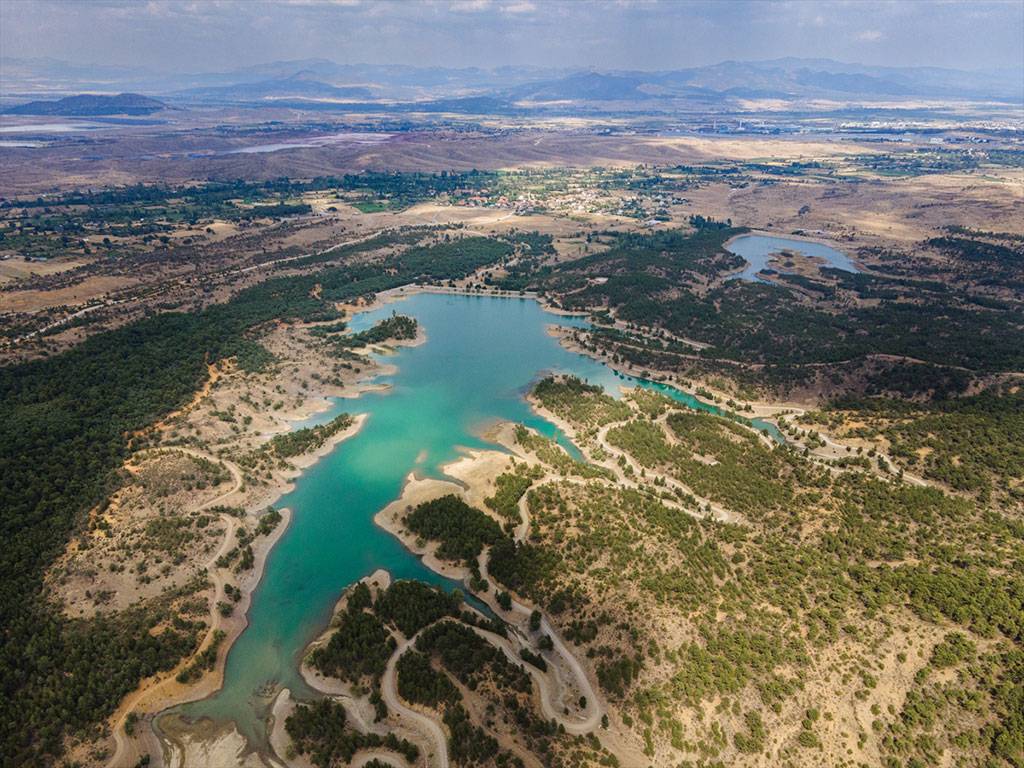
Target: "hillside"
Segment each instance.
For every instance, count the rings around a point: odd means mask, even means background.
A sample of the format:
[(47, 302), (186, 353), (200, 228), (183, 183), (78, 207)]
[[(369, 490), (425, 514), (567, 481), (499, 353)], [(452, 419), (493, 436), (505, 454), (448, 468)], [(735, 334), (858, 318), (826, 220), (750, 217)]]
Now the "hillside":
[(365, 100), (374, 98), (374, 93), (370, 88), (359, 86), (337, 86), (315, 79), (313, 72), (303, 71), (290, 76), (254, 82), (190, 89), (176, 93), (175, 96), (205, 101), (241, 101), (283, 98), (339, 99), (356, 99)]
[(482, 95), (540, 100), (649, 101), (653, 96), (723, 101), (733, 97), (850, 99), (856, 97), (895, 100), (913, 97), (988, 100), (1019, 104), (1022, 98), (1020, 69), (973, 71), (931, 67), (884, 67), (825, 59), (793, 57), (753, 61), (730, 60), (687, 68), (654, 70), (581, 69), (525, 66), (477, 67), (341, 64), (322, 58), (278, 61), (226, 71), (182, 73), (71, 64), (59, 61), (0, 58), (7, 89), (27, 93), (44, 85), (49, 89), (121, 89), (166, 94), (174, 98), (235, 101), (275, 98), (360, 99), (382, 98), (415, 101)]
[(555, 79), (528, 82), (513, 89), (510, 94), (518, 98), (592, 100), (645, 100), (656, 96), (693, 99), (764, 98), (840, 98), (863, 97), (893, 99), (916, 97), (971, 99), (990, 98), (1011, 103), (1020, 100), (1019, 81), (1008, 75), (964, 72), (932, 68), (906, 68), (876, 67), (825, 60), (788, 58), (769, 61), (741, 62), (732, 61), (686, 69), (656, 72), (632, 71), (601, 71), (579, 72)]
[(84, 94), (62, 98), (55, 101), (34, 101), (12, 107), (6, 110), (6, 114), (23, 115), (46, 115), (75, 117), (117, 115), (146, 115), (168, 108), (162, 101), (134, 93), (122, 93), (113, 96), (105, 95)]

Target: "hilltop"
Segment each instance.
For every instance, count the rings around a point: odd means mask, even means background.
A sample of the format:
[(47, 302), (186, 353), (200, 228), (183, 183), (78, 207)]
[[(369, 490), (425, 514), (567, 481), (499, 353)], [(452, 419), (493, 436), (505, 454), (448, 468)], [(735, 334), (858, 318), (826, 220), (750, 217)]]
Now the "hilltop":
[(37, 100), (15, 106), (5, 110), (6, 114), (23, 115), (47, 115), (76, 117), (85, 116), (126, 115), (146, 115), (168, 108), (164, 102), (137, 93), (123, 93), (115, 95), (106, 95), (84, 94), (66, 97), (53, 101)]

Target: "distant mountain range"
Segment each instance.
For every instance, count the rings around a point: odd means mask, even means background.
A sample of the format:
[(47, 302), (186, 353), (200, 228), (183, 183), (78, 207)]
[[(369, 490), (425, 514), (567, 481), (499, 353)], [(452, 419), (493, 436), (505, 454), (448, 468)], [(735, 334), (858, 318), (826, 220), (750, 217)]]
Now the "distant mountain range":
[(629, 75), (604, 74), (596, 72), (583, 72), (552, 80), (526, 83), (509, 91), (508, 96), (512, 98), (538, 101), (561, 100), (614, 101), (623, 100), (641, 100), (653, 97), (657, 92), (652, 93), (649, 87), (651, 78)]
[(226, 104), (277, 102), (370, 102), (386, 100), (398, 109), (457, 103), (476, 108), (492, 103), (518, 109), (531, 102), (692, 102), (698, 105), (725, 105), (743, 99), (767, 98), (788, 100), (891, 101), (910, 99), (987, 100), (1024, 105), (1024, 69), (978, 72), (928, 67), (883, 67), (844, 63), (826, 59), (789, 58), (751, 62), (728, 61), (712, 65), (668, 71), (587, 71), (530, 67), (469, 68), (415, 67), (400, 65), (347, 65), (321, 59), (273, 62), (228, 72), (176, 74), (111, 67), (90, 67), (51, 60), (1, 59), (0, 89), (5, 102), (46, 92), (56, 94), (130, 89), (155, 94), (167, 102), (186, 107), (189, 103)]
[(936, 68), (892, 68), (845, 64), (837, 61), (789, 58), (762, 62), (729, 62), (688, 69), (659, 72), (598, 72), (576, 73), (551, 81), (528, 83), (511, 90), (510, 95), (518, 98), (547, 99), (618, 100), (622, 99), (735, 97), (740, 98), (896, 98), (915, 97), (997, 99), (1024, 103), (1024, 71), (1001, 73), (978, 73)]
[(173, 98), (203, 101), (246, 101), (285, 98), (334, 99), (343, 100), (370, 100), (376, 97), (370, 88), (362, 86), (337, 86), (314, 79), (314, 73), (308, 70), (304, 70), (283, 78), (216, 86), (209, 86), (182, 90), (172, 94)]
[(75, 117), (121, 115), (148, 115), (167, 108), (165, 102), (135, 93), (122, 93), (115, 95), (75, 95), (52, 101), (37, 100), (17, 105), (4, 110), (4, 114), (25, 115), (42, 115)]
[(339, 87), (368, 87), (377, 89), (379, 97), (404, 99), (466, 95), (515, 86), (526, 82), (569, 75), (574, 70), (531, 67), (464, 68), (420, 67), (397, 65), (340, 64), (324, 59), (310, 59), (279, 61), (237, 69), (228, 72), (164, 73), (145, 68), (131, 69), (122, 67), (81, 65), (50, 59), (23, 59), (0, 56), (0, 97), (49, 91), (57, 95), (86, 91), (129, 90), (169, 96), (180, 91), (290, 80), (297, 77)]

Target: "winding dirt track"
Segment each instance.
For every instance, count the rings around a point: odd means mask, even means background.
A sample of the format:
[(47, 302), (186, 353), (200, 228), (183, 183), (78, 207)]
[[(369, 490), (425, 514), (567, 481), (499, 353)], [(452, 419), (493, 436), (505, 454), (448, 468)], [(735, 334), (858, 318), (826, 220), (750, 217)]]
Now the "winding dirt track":
[[(555, 649), (550, 654), (557, 655), (573, 676), (580, 695), (587, 699), (583, 719), (565, 715), (564, 692), (565, 684), (561, 681), (557, 664), (552, 664), (546, 673), (521, 659), (516, 646), (508, 639), (478, 627), (470, 628), (495, 647), (501, 650), (512, 663), (523, 666), (538, 685), (541, 708), (546, 719), (558, 722), (571, 735), (589, 734), (598, 728), (604, 713), (598, 695), (581, 665), (546, 618), (542, 617), (539, 633), (546, 633), (552, 640)], [(436, 756), (436, 768), (449, 768), (446, 731), (439, 720), (407, 706), (398, 693), (397, 684), (397, 661), (415, 643), (418, 633), (411, 638), (401, 641), (389, 659), (381, 681), (381, 695), (389, 709), (399, 714), (436, 744), (435, 755), (428, 755), (428, 766), (432, 756)], [(514, 630), (523, 632), (533, 609), (513, 599), (511, 611), (505, 613), (518, 616), (517, 620), (509, 621)], [(524, 496), (520, 503), (523, 521), (516, 531), (518, 540), (525, 538), (529, 525), (529, 514), (522, 509)], [(483, 553), (480, 558), (481, 577), (488, 580), (487, 553)]]
[[(563, 726), (568, 733), (575, 735), (590, 733), (600, 725), (602, 712), (597, 703), (597, 698), (582, 668), (544, 618), (541, 625), (541, 631), (550, 634), (555, 644), (555, 650), (569, 666), (576, 676), (582, 695), (587, 697), (587, 716), (582, 720), (565, 716), (562, 707), (557, 702), (558, 691), (548, 674), (528, 663), (524, 663), (510, 640), (478, 627), (469, 627), (489, 643), (501, 650), (510, 661), (525, 668), (538, 685), (542, 710), (546, 719), (554, 720)], [(436, 750), (427, 756), (429, 766), (433, 757), (436, 761), (436, 768), (449, 768), (446, 731), (438, 719), (408, 706), (399, 695), (397, 687), (397, 663), (401, 656), (414, 645), (420, 633), (399, 643), (389, 660), (381, 680), (382, 696), (389, 709), (397, 713), (436, 743)], [(524, 606), (519, 606), (528, 618), (531, 611)]]
[[(653, 468), (642, 467), (629, 453), (609, 443), (607, 437), (610, 430), (628, 423), (628, 419), (603, 425), (598, 431), (595, 439), (603, 450), (613, 457), (621, 457), (631, 468), (634, 474), (638, 477), (644, 474), (649, 478), (661, 480), (665, 485), (681, 493), (693, 496), (701, 510), (711, 509), (711, 517), (726, 522), (736, 522), (737, 516), (720, 504), (694, 492), (693, 489), (672, 476)], [(618, 485), (633, 488), (641, 487), (636, 481), (626, 475), (616, 461), (608, 460), (604, 462), (594, 462), (615, 472)], [(660, 499), (660, 504), (681, 510), (696, 517), (702, 517), (700, 513), (694, 514), (693, 510), (687, 508), (672, 499)], [(668, 429), (663, 429), (667, 439), (672, 439)], [(658, 422), (664, 426), (664, 418)]]
[[(126, 768), (137, 763), (142, 754), (134, 740), (125, 733), (124, 726), (128, 715), (153, 697), (171, 682), (175, 682), (175, 675), (190, 659), (181, 662), (164, 678), (149, 685), (144, 685), (125, 698), (112, 718), (112, 731), (115, 744), (114, 753), (107, 764), (109, 768)], [(204, 565), (214, 589), (214, 595), (210, 605), (209, 631), (196, 649), (196, 653), (206, 647), (221, 624), (221, 616), (215, 605), (223, 594), (225, 577), (216, 566), (217, 560), (232, 548), (239, 520), (224, 513), (220, 517), (225, 526), (225, 534), (219, 547)], [(241, 489), (244, 481), (241, 469), (234, 463), (194, 449), (174, 446), (171, 450), (224, 465), (231, 475), (233, 480), (231, 488), (202, 504), (197, 511), (204, 510), (216, 506)]]
[[(546, 718), (556, 720), (571, 734), (576, 735), (589, 733), (598, 727), (603, 713), (599, 697), (585, 671), (575, 657), (565, 645), (559, 634), (543, 615), (540, 630), (551, 638), (554, 648), (551, 653), (557, 655), (573, 674), (581, 696), (586, 697), (586, 707), (583, 719), (567, 717), (564, 713), (564, 705), (557, 701), (557, 693), (549, 677), (531, 665), (522, 661), (517, 654), (509, 650), (509, 641), (481, 630), (476, 631), (503, 650), (515, 663), (523, 663), (537, 681), (541, 691), (541, 706)], [(519, 629), (528, 622), (533, 609), (514, 599), (510, 610), (504, 614), (517, 614), (521, 618), (513, 622), (506, 616), (506, 620)], [(486, 554), (480, 557), (481, 579), (490, 580)]]
[(381, 679), (381, 687), (382, 697), (389, 709), (396, 712), (403, 718), (413, 723), (432, 739), (436, 745), (435, 753), (427, 755), (427, 761), (430, 766), (430, 758), (436, 756), (436, 768), (450, 768), (447, 746), (447, 737), (441, 724), (432, 718), (407, 706), (398, 694), (396, 665), (398, 660), (414, 643), (418, 634), (400, 643), (388, 661), (384, 674)]
[[(509, 640), (479, 627), (470, 627), (479, 635), (502, 651), (510, 661), (525, 668), (537, 683), (541, 693), (541, 707), (546, 719), (556, 721), (563, 726), (568, 733), (575, 735), (586, 734), (596, 729), (600, 723), (602, 712), (596, 704), (596, 697), (582, 668), (553, 631), (546, 618), (541, 621), (541, 632), (546, 632), (552, 638), (556, 651), (571, 668), (588, 702), (588, 713), (583, 720), (566, 717), (563, 710), (557, 703), (557, 692), (548, 675), (533, 665), (523, 661)], [(557, 677), (556, 667), (549, 668)]]
[[(540, 633), (549, 635), (554, 646), (554, 651), (571, 670), (576, 679), (578, 688), (587, 701), (587, 716), (582, 720), (568, 719), (564, 714), (564, 706), (558, 707), (550, 678), (528, 662), (524, 664), (537, 682), (541, 692), (541, 705), (546, 718), (556, 720), (564, 726), (566, 731), (575, 735), (588, 733), (596, 729), (601, 722), (602, 710), (599, 698), (584, 670), (576, 658), (565, 645), (560, 636), (546, 617), (542, 615)], [(513, 539), (520, 544), (524, 543), (530, 531), (531, 519), (528, 504), (528, 493), (524, 492), (517, 505), (521, 520), (513, 532)], [(505, 638), (474, 628), (480, 634), (502, 649), (511, 660), (517, 663), (522, 661), (516, 652), (510, 650), (510, 643)], [(513, 599), (512, 612), (525, 616), (527, 623), (532, 609)], [(489, 551), (479, 557), (481, 577), (488, 580)], [(567, 480), (562, 476), (548, 473), (533, 483), (530, 487), (542, 485), (552, 480)], [(552, 673), (557, 677), (557, 666), (552, 665)]]

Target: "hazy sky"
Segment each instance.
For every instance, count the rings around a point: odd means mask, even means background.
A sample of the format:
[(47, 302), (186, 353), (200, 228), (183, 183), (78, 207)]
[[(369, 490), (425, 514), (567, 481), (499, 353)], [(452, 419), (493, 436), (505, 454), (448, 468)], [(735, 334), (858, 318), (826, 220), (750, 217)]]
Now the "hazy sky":
[(945, 66), (970, 69), (1024, 67), (1024, 0), (1001, 2), (954, 2), (950, 0), (837, 0), (832, 2), (748, 0), (696, 2), (681, 0), (278, 0), (0, 0), (0, 54), (15, 57), (49, 57), (81, 63), (140, 65), (180, 72), (223, 70), (281, 59), (328, 58), (341, 63), (386, 63), (487, 67), (509, 64), (610, 68), (665, 69), (736, 59), (762, 59), (786, 56), (821, 57), (872, 64)]

